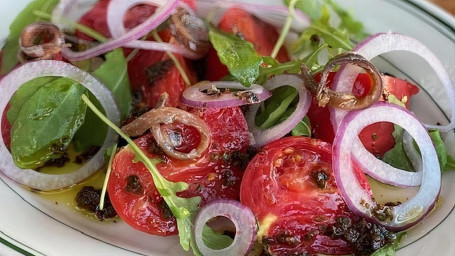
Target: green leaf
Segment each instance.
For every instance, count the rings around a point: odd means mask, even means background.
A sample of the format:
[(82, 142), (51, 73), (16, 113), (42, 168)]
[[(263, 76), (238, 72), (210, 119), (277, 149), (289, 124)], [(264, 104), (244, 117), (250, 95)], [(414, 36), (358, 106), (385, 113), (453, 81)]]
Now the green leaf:
[(394, 125), (395, 130), (392, 134), (395, 140), (395, 145), (392, 149), (385, 153), (382, 160), (392, 166), (396, 168), (409, 171), (413, 171), (413, 168), (403, 147), (403, 143), (402, 141), (404, 130), (400, 126), (396, 125)]
[(215, 250), (220, 250), (228, 247), (232, 244), (233, 240), (231, 237), (224, 235), (214, 231), (214, 230), (206, 225), (203, 227), (202, 238), (202, 239), (207, 247), (212, 249)]
[(75, 133), (84, 120), (86, 110), (86, 106), (81, 100), (81, 96), (88, 91), (81, 85), (67, 78), (59, 78), (40, 88), (23, 104), (12, 127), (11, 152), (16, 165), (21, 168), (36, 168), (42, 166), (47, 160), (61, 157)]
[(39, 89), (43, 86), (55, 80), (55, 77), (40, 77), (27, 82), (22, 85), (18, 90), (11, 98), (9, 103), (10, 107), (7, 114), (8, 121), (13, 125), (15, 121), (24, 102), (25, 102)]
[(319, 67), (319, 61), (318, 63), (319, 55), (323, 50), (328, 48), (328, 44), (324, 43), (320, 43), (318, 47), (311, 53), (306, 56), (303, 60), (307, 67), (309, 67), (311, 71), (312, 70)]
[[(295, 6), (298, 10), (299, 9), (307, 14), (312, 20), (316, 20), (320, 18), (321, 14), (321, 9), (322, 5), (320, 1), (316, 0), (298, 0)], [(287, 6), (289, 6), (291, 0), (283, 0), (283, 3)]]
[(406, 236), (406, 232), (403, 232), (398, 234), (394, 242), (395, 243), (389, 244), (381, 248), (372, 254), (371, 256), (393, 256), (395, 255), (395, 251), (399, 248), (399, 246), (402, 241)]
[[(312, 133), (310, 120), (306, 115), (291, 131), (291, 135), (294, 136), (302, 136), (311, 137), (311, 133)], [(286, 110), (280, 118), (278, 122), (276, 123), (278, 124), (282, 122), (288, 118), (295, 110), (295, 107), (291, 107)]]
[(276, 61), (276, 60), (269, 57), (263, 57), (263, 61), (266, 65), (261, 66), (259, 71), (259, 75), (256, 81), (257, 84), (262, 84), (268, 80), (271, 76), (273, 76), (285, 73), (299, 73), (300, 71), (302, 62), (299, 60), (294, 60), (284, 63), (280, 63)]
[(265, 107), (256, 117), (256, 123), (260, 129), (265, 129), (269, 128), (273, 126), (277, 123), (293, 101), (298, 95), (298, 91), (294, 87), (288, 86), (283, 86), (273, 90), (273, 94), (270, 98), (265, 101)]
[(347, 11), (337, 3), (332, 0), (324, 0), (324, 2), (328, 4), (335, 13), (337, 14), (341, 21), (339, 27), (341, 29), (346, 29), (352, 36), (356, 41), (361, 41), (367, 37), (368, 35), (364, 30), (363, 24), (359, 21), (356, 20), (352, 15), (352, 14)]
[(210, 41), (215, 49), (220, 60), (223, 64), (227, 66), (231, 74), (241, 83), (246, 86), (249, 86), (254, 83), (259, 74), (259, 69), (263, 61), (261, 57), (256, 52), (252, 44), (240, 38), (235, 35), (226, 33), (213, 27), (210, 27), (209, 36)]
[(436, 151), (438, 158), (439, 163), (442, 171), (445, 169), (448, 159), (448, 155), (446, 147), (443, 140), (442, 139), (439, 131), (437, 130), (431, 130), (430, 132), (429, 130), (429, 135), (432, 141)]
[[(118, 49), (105, 54), (106, 61), (98, 68), (92, 74), (102, 82), (113, 94), (120, 110), (122, 119), (128, 115), (132, 104), (132, 98), (127, 70), (127, 64), (122, 49)], [(91, 110), (87, 110), (86, 120), (74, 137), (74, 142), (76, 150), (80, 152), (86, 151), (92, 146), (100, 146), (103, 144), (107, 131), (107, 127)], [(101, 109), (101, 106), (94, 96), (90, 95), (91, 101), (94, 101), (98, 109)]]
[(36, 10), (39, 10), (43, 12), (50, 13), (54, 8), (59, 1), (57, 0), (35, 0), (27, 5), (16, 17), (12, 24), (10, 26), (10, 33), (6, 41), (6, 43), (3, 49), (3, 53), (0, 74), (0, 75), (4, 75), (14, 68), (18, 62), (17, 58), (17, 54), (19, 49), (19, 39), (23, 29), (28, 25), (37, 21), (41, 21), (32, 13)]

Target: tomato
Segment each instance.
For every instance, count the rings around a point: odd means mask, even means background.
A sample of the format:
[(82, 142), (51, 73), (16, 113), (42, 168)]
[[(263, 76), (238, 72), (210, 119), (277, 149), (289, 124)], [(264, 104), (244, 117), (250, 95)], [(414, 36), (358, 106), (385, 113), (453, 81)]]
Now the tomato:
[[(239, 8), (233, 8), (228, 10), (227, 10), (219, 24), (219, 28), (225, 32), (232, 33), (242, 38), (247, 41), (252, 43), (258, 54), (264, 56), (269, 56), (272, 52), (279, 35), (275, 28), (271, 25), (260, 20), (251, 14)], [(229, 74), (227, 67), (221, 63), (217, 55), (216, 51), (212, 48), (209, 52), (207, 60), (207, 69), (205, 79), (212, 81), (217, 81)], [(290, 61), (286, 50), (283, 46), (279, 52), (276, 59), (281, 62)]]
[[(395, 145), (395, 141), (392, 135), (394, 128), (392, 123), (379, 122), (366, 127), (359, 135), (359, 137), (367, 150), (373, 154), (379, 157), (391, 149)], [(318, 106), (317, 102), (314, 98), (313, 100), (308, 113), (311, 124), (314, 137), (330, 143), (333, 142), (334, 137), (334, 133), (332, 125), (330, 121), (330, 110), (326, 107), (322, 108)], [(384, 86), (384, 95), (386, 96), (391, 94), (406, 103), (406, 106), (409, 107), (409, 101), (411, 97), (419, 92), (418, 87), (404, 80), (388, 76), (383, 76)], [(369, 75), (361, 73), (357, 78), (352, 91), (354, 95), (363, 96), (369, 92), (371, 85)], [(333, 72), (329, 74), (328, 84), (330, 87), (336, 73)], [(320, 73), (314, 77), (318, 80), (320, 79)]]
[[(201, 196), (201, 204), (220, 198), (239, 199), (240, 185), (244, 169), (242, 161), (249, 143), (249, 135), (246, 122), (240, 108), (218, 109), (193, 110), (193, 113), (202, 118), (210, 126), (212, 142), (207, 152), (196, 161), (178, 160), (164, 156), (156, 145), (151, 134), (144, 135), (135, 141), (144, 152), (151, 158), (162, 158), (164, 162), (157, 164), (157, 168), (166, 179), (174, 182), (183, 181), (189, 183), (189, 189), (177, 194), (183, 197)], [(108, 186), (109, 197), (116, 211), (123, 220), (135, 228), (148, 233), (165, 236), (177, 234), (175, 219), (163, 199), (156, 190), (151, 175), (142, 163), (134, 163), (134, 154), (130, 148), (126, 147), (116, 154), (113, 163), (112, 172)], [(180, 133), (185, 138), (186, 150), (190, 150), (198, 145), (200, 140), (199, 134), (194, 128), (179, 124), (171, 124), (163, 129)]]
[[(317, 253), (328, 254), (349, 254), (351, 250), (347, 242), (341, 239), (331, 239), (324, 231), (335, 224), (340, 217), (353, 217), (337, 188), (331, 165), (332, 156), (330, 144), (323, 141), (305, 137), (285, 137), (267, 145), (255, 156), (246, 169), (241, 186), (241, 202), (252, 210), (257, 218), (260, 228), (258, 237), (268, 251), (273, 255), (312, 255)], [(363, 187), (371, 191), (364, 175), (359, 175), (362, 180)]]

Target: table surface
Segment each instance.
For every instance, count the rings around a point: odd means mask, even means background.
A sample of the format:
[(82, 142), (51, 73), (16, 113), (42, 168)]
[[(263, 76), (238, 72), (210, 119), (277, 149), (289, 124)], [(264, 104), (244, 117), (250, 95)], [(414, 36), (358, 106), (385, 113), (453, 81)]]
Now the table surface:
[(444, 9), (453, 15), (455, 15), (455, 0), (430, 0), (430, 1)]

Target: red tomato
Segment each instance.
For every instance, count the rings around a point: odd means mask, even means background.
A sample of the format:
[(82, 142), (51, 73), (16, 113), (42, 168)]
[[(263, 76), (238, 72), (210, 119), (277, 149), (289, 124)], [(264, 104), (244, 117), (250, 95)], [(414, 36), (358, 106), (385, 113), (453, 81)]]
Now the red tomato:
[[(128, 73), (132, 89), (140, 93), (143, 102), (152, 107), (156, 105), (160, 95), (165, 92), (169, 95), (167, 106), (171, 106), (174, 107), (180, 105), (180, 97), (182, 93), (186, 88), (186, 85), (174, 63), (165, 52), (139, 50), (135, 57), (128, 62)], [(187, 60), (180, 55), (174, 53), (189, 79), (191, 84), (195, 84), (197, 80), (196, 73), (190, 66)], [(160, 34), (165, 37), (169, 36), (164, 33)], [(174, 40), (172, 37), (170, 40)]]
[[(395, 146), (395, 141), (392, 135), (394, 128), (393, 124), (382, 122), (373, 124), (365, 128), (359, 135), (359, 137), (367, 150), (377, 156), (381, 156)], [(330, 143), (333, 142), (334, 137), (334, 133), (330, 119), (330, 113), (327, 107), (322, 108), (318, 106), (317, 102), (314, 99), (308, 113), (309, 118), (312, 126), (314, 137)], [(383, 76), (384, 86), (384, 95), (394, 94), (399, 99), (406, 103), (407, 107), (409, 107), (409, 100), (411, 97), (419, 92), (418, 87), (404, 80), (388, 76)], [(366, 95), (369, 91), (371, 86), (369, 76), (366, 74), (360, 74), (356, 80), (353, 89), (353, 93), (358, 96)], [(333, 80), (335, 73), (333, 72), (329, 74), (328, 85), (330, 86)], [(320, 78), (320, 74), (315, 76), (318, 81)]]
[[(179, 196), (186, 197), (201, 196), (203, 204), (217, 198), (239, 199), (240, 185), (244, 168), (239, 161), (239, 156), (245, 153), (249, 143), (249, 135), (246, 122), (240, 108), (227, 108), (225, 109), (216, 109), (196, 110), (192, 112), (202, 118), (210, 126), (212, 142), (206, 153), (196, 161), (188, 161), (178, 160), (166, 157), (159, 153), (153, 138), (150, 134), (144, 135), (135, 141), (144, 152), (151, 158), (161, 157), (165, 161), (156, 165), (162, 175), (167, 179), (174, 182), (183, 181), (189, 183), (189, 189), (179, 193)], [(175, 219), (170, 212), (162, 197), (157, 192), (150, 173), (142, 163), (134, 163), (134, 154), (130, 148), (126, 147), (115, 156), (108, 186), (108, 191), (110, 199), (119, 216), (127, 223), (139, 230), (153, 234), (165, 236), (177, 234)], [(190, 141), (187, 150), (195, 147), (199, 142), (198, 132), (193, 128), (176, 124), (165, 127), (169, 130), (174, 129), (175, 132), (184, 131), (181, 135)]]
[[(235, 34), (240, 37), (253, 44), (258, 54), (264, 56), (270, 56), (279, 35), (275, 28), (271, 25), (260, 20), (251, 14), (239, 8), (233, 8), (228, 10), (227, 10), (219, 24), (220, 29), (226, 32)], [(212, 81), (217, 81), (229, 74), (228, 68), (221, 63), (214, 49), (211, 49), (208, 56), (207, 63), (206, 79)], [(281, 62), (289, 61), (289, 58), (285, 48), (283, 46), (279, 52), (276, 59)]]
[[(337, 188), (331, 165), (332, 156), (330, 144), (319, 140), (305, 137), (286, 137), (266, 145), (253, 159), (249, 164), (245, 172), (241, 188), (241, 202), (252, 210), (258, 220), (260, 227), (259, 238), (269, 252), (273, 255), (312, 255), (317, 253), (328, 254), (349, 254), (351, 250), (346, 241), (339, 239), (331, 239), (324, 230), (335, 224), (339, 217), (353, 217)], [(371, 191), (364, 175), (360, 175), (364, 188)]]

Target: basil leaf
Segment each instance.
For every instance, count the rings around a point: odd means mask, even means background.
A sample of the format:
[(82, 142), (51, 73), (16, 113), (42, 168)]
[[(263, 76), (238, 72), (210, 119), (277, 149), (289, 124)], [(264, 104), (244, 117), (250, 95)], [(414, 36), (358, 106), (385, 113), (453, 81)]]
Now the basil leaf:
[[(127, 70), (127, 63), (122, 50), (118, 49), (105, 54), (106, 61), (98, 68), (92, 74), (100, 80), (113, 94), (120, 110), (122, 119), (128, 115), (132, 104), (132, 98)], [(89, 109), (86, 116), (86, 120), (74, 137), (74, 141), (75, 149), (80, 152), (86, 151), (93, 146), (100, 146), (103, 144), (107, 131), (107, 126)], [(98, 109), (102, 109), (101, 106), (92, 94), (89, 99), (94, 102)]]
[(203, 227), (202, 238), (202, 239), (207, 247), (212, 249), (215, 250), (220, 250), (228, 247), (232, 244), (233, 240), (231, 237), (215, 232), (214, 230), (206, 225)]
[(264, 102), (265, 108), (257, 115), (255, 119), (257, 124), (260, 129), (265, 129), (269, 128), (273, 126), (277, 123), (293, 101), (298, 95), (298, 91), (294, 87), (288, 86), (283, 86), (275, 89), (272, 96)]
[(11, 153), (16, 165), (21, 168), (36, 168), (42, 166), (47, 160), (54, 159), (61, 157), (71, 140), (77, 130), (84, 121), (86, 106), (81, 100), (81, 96), (88, 91), (83, 86), (67, 78), (61, 78), (39, 88), (22, 106), (12, 127), (11, 140)]
[(382, 160), (392, 166), (396, 168), (408, 171), (413, 171), (413, 168), (405, 151), (404, 152), (403, 144), (402, 140), (404, 131), (403, 128), (397, 125), (394, 125), (395, 129), (393, 133), (392, 134), (395, 140), (395, 145), (392, 149), (385, 153)]
[(379, 249), (370, 256), (393, 256), (395, 255), (395, 251), (399, 248), (399, 246), (402, 241), (406, 236), (406, 232), (402, 232), (402, 233), (397, 234), (397, 236), (394, 242), (395, 243), (389, 244)]
[(21, 108), (24, 102), (25, 102), (39, 89), (43, 86), (53, 81), (58, 78), (52, 77), (39, 77), (28, 82), (22, 85), (19, 89), (11, 98), (9, 102), (11, 108), (8, 110), (7, 117), (10, 124), (14, 124)]
[(3, 53), (0, 74), (0, 75), (4, 75), (14, 68), (18, 62), (17, 58), (17, 54), (19, 49), (19, 39), (21, 35), (24, 28), (28, 25), (39, 20), (33, 13), (34, 11), (39, 10), (43, 12), (50, 13), (54, 8), (59, 1), (57, 0), (35, 0), (27, 5), (17, 16), (13, 22), (10, 26), (10, 33), (6, 41), (6, 43), (3, 49)]
[(256, 52), (252, 44), (232, 34), (229, 34), (213, 27), (210, 27), (209, 36), (210, 41), (215, 49), (220, 60), (223, 64), (227, 66), (231, 74), (241, 83), (246, 86), (251, 86), (255, 81), (259, 74), (259, 69), (263, 61), (261, 57)]

